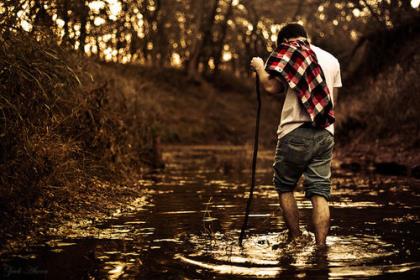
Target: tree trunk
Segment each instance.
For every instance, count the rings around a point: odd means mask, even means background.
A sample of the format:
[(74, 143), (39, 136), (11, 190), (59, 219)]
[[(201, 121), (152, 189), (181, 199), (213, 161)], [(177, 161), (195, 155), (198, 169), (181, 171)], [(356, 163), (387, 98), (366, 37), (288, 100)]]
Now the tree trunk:
[(297, 8), (293, 17), (293, 21), (297, 21), (298, 19), (298, 17), (301, 13), (302, 8), (305, 1), (306, 0), (300, 0), (298, 4)]
[(63, 44), (67, 44), (69, 41), (69, 13), (68, 15), (69, 7), (69, 2), (68, 0), (64, 0), (63, 2), (62, 13), (64, 23), (63, 30), (64, 28), (64, 33), (63, 38), (61, 42)]
[(247, 75), (251, 75), (249, 64), (253, 56), (257, 55), (257, 44), (258, 36), (257, 31), (259, 19), (257, 12), (255, 8), (254, 3), (253, 1), (250, 1), (246, 7), (247, 10), (253, 27), (250, 35), (244, 37), (245, 45), (245, 53), (246, 51), (245, 58), (246, 62), (242, 65), (244, 65), (244, 71)]
[(97, 36), (95, 42), (96, 40), (97, 55), (97, 59), (100, 60), (101, 58), (101, 53), (99, 41), (99, 36)]
[[(165, 20), (164, 15), (162, 15), (162, 7), (161, 0), (155, 0), (155, 9), (151, 17), (151, 25), (152, 29), (151, 34), (154, 34), (150, 37), (153, 45), (152, 54), (152, 65), (160, 67), (162, 59), (161, 49), (167, 47), (162, 45), (166, 44), (163, 41), (165, 36), (165, 32), (164, 28)], [(156, 26), (156, 30), (153, 30), (153, 26)]]
[[(156, 50), (157, 46), (156, 37), (158, 34), (159, 30), (153, 30), (153, 26), (158, 24), (157, 22), (161, 7), (161, 1), (159, 0), (154, 3), (154, 8), (151, 12), (149, 9), (150, 0), (146, 0), (145, 6), (143, 7), (142, 12), (145, 20), (144, 25), (144, 32), (145, 36), (143, 39), (143, 44), (142, 51), (145, 62), (145, 64), (156, 64)], [(148, 49), (149, 44), (152, 44), (154, 47), (150, 50)], [(153, 61), (150, 63), (150, 59)]]
[(204, 15), (205, 0), (195, 1), (194, 2), (196, 5), (194, 10), (195, 12), (195, 20), (192, 38), (191, 50), (187, 65), (187, 74), (188, 78), (194, 81), (199, 81), (200, 79), (198, 69), (199, 57), (203, 43), (203, 34), (201, 34), (203, 13)]
[(208, 73), (209, 68), (208, 64), (211, 57), (211, 49), (210, 49), (213, 42), (212, 37), (212, 33), (218, 6), (219, 6), (220, 0), (215, 0), (206, 24), (204, 26), (203, 34), (204, 34), (202, 47), (200, 51), (199, 57), (200, 57), (203, 63), (204, 67), (204, 74)]
[(228, 21), (231, 17), (233, 13), (233, 0), (230, 0), (228, 8), (223, 22), (221, 26), (221, 35), (216, 46), (214, 54), (214, 61), (215, 67), (214, 72), (216, 76), (218, 75), (220, 71), (220, 67), (223, 51), (224, 44), (227, 32), (228, 25)]
[(89, 8), (86, 4), (87, 3), (83, 0), (84, 1), (80, 1), (80, 8), (79, 12), (80, 26), (79, 46), (79, 51), (84, 53), (85, 42), (86, 40), (87, 34), (87, 30), (86, 26), (88, 22)]

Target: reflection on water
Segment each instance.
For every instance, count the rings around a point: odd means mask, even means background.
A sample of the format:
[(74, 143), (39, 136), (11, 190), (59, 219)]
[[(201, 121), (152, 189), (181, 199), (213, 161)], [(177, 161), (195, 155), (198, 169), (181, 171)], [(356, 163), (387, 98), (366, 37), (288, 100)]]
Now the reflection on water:
[[(327, 241), (329, 247), (325, 250), (318, 250), (314, 244), (314, 237), (312, 233), (304, 232), (304, 237), (299, 242), (287, 243), (287, 232), (279, 232), (253, 235), (244, 242), (243, 247), (238, 247), (237, 234), (230, 235), (217, 233), (211, 236), (190, 236), (190, 242), (194, 244), (195, 248), (192, 253), (186, 256), (178, 253), (175, 257), (186, 263), (201, 267), (222, 274), (229, 274), (264, 277), (276, 276), (290, 266), (299, 271), (314, 270), (321, 268), (328, 275), (334, 275), (335, 278), (359, 275), (365, 275), (366, 271), (370, 271), (370, 276), (377, 275), (384, 269), (391, 270), (393, 265), (388, 266), (372, 267), (368, 269), (364, 269), (358, 273), (353, 271), (355, 267), (364, 265), (377, 259), (391, 256), (399, 253), (394, 245), (381, 240), (380, 236), (330, 236)], [(418, 267), (417, 263), (400, 264), (400, 268), (406, 271)]]
[(310, 222), (311, 206), (302, 193), (297, 191), (296, 196), (301, 213), (301, 226), (305, 234), (298, 242), (288, 243), (284, 222), (280, 215), (276, 193), (271, 185), (271, 172), (272, 151), (261, 151), (258, 164), (257, 183), (253, 208), (250, 216), (248, 236), (242, 247), (238, 247), (238, 238), (249, 186), (251, 149), (247, 148), (219, 146), (215, 147), (183, 147), (173, 148), (164, 154), (167, 165), (165, 172), (150, 174), (138, 182), (144, 189), (144, 195), (136, 199), (127, 207), (128, 211), (112, 213), (107, 220), (94, 224), (89, 221), (82, 221), (66, 232), (65, 236), (52, 236), (42, 244), (35, 244), (29, 251), (2, 259), (3, 275), (17, 280), (26, 275), (30, 278), (53, 279), (79, 278), (118, 279), (130, 278), (149, 279), (203, 279), (282, 278), (327, 279), (345, 279), (357, 277), (371, 277), (414, 278), (420, 270), (419, 251), (419, 215), (418, 210), (419, 182), (404, 177), (383, 177), (372, 174), (355, 174), (338, 169), (339, 164), (334, 161), (333, 198), (331, 203), (332, 221), (331, 233), (327, 240), (328, 247), (325, 251), (315, 248)]

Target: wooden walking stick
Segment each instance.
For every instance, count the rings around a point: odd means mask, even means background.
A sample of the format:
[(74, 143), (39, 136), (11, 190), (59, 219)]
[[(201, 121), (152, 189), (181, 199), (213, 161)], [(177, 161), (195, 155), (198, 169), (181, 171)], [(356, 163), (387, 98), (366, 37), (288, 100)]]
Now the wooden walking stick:
[(247, 227), (249, 215), (251, 207), (256, 178), (255, 178), (258, 147), (259, 133), (260, 113), (261, 107), (260, 84), (260, 80), (257, 72), (256, 77), (256, 82), (257, 104), (257, 108), (256, 123), (255, 130), (254, 147), (253, 156), (252, 167), (251, 186), (249, 195), (246, 206), (244, 222), (242, 226), (240, 235), (239, 240), (239, 244), (242, 248), (242, 242), (245, 236), (245, 231)]

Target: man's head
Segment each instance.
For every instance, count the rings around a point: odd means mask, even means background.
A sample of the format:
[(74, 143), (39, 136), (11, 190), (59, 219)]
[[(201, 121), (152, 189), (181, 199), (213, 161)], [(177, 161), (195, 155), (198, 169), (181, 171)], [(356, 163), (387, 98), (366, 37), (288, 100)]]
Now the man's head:
[(300, 37), (304, 37), (307, 38), (307, 34), (303, 26), (297, 23), (288, 23), (279, 31), (277, 41), (277, 45), (279, 45), (284, 42), (288, 39)]

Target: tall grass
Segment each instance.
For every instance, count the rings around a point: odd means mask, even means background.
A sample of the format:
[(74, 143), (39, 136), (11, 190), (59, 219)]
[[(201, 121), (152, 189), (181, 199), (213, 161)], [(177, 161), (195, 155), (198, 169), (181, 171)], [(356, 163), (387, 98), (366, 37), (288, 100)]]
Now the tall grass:
[[(353, 141), (357, 138), (361, 140), (377, 140), (387, 142), (397, 142), (398, 146), (414, 147), (420, 143), (420, 100), (419, 96), (420, 88), (420, 84), (418, 80), (418, 74), (420, 70), (420, 55), (414, 51), (420, 42), (417, 38), (413, 38), (405, 44), (401, 45), (399, 52), (394, 54), (402, 59), (397, 63), (388, 65), (382, 72), (375, 76), (368, 76), (358, 77), (359, 84), (347, 85), (346, 95), (342, 100), (338, 99), (338, 134), (342, 140)], [(416, 53), (411, 57), (407, 57), (405, 53)]]
[(96, 178), (107, 180), (119, 178), (138, 168), (153, 164), (158, 160), (154, 146), (158, 135), (158, 118), (152, 105), (138, 102), (138, 93), (127, 87), (124, 78), (105, 70), (90, 60), (59, 47), (50, 37), (40, 35), (35, 39), (25, 33), (0, 35), (0, 215), (3, 222), (5, 218), (14, 219), (22, 224), (30, 208), (39, 206), (46, 207), (76, 198), (69, 194), (75, 189), (88, 186), (90, 182)]

